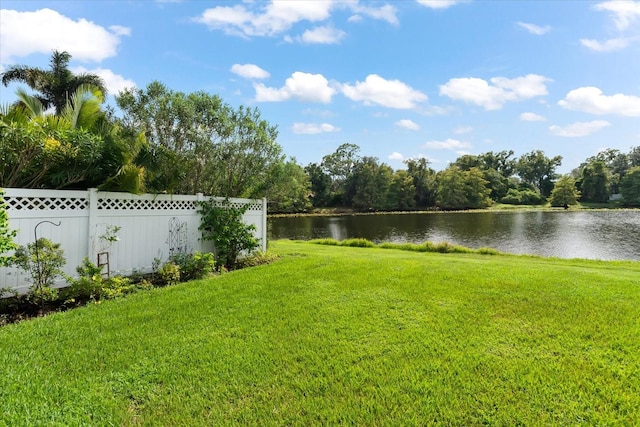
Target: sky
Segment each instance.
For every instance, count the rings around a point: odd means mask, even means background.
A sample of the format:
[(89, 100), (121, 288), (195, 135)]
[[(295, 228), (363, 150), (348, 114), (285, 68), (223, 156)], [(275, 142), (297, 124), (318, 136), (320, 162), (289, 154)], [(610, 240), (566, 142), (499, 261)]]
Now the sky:
[[(279, 129), (278, 140), (285, 154), (303, 166), (319, 162), (344, 142), (359, 145), (361, 156), (372, 156), (398, 170), (404, 167), (403, 160), (424, 157), (439, 171), (462, 155), (513, 150), (516, 158), (534, 150), (564, 158), (558, 172), (568, 173), (589, 157), (608, 147), (626, 152), (640, 144), (640, 1), (529, 1), (443, 0), (333, 1), (329, 0), (237, 1), (124, 0), (60, 1), (0, 0), (0, 71), (17, 64), (47, 68), (52, 50), (67, 51), (73, 56), (69, 67), (75, 72), (91, 72), (103, 77), (111, 94), (107, 102), (114, 104), (113, 95), (128, 87), (144, 88), (157, 79), (173, 91), (218, 94), (228, 105), (258, 107), (263, 118)], [(0, 87), (0, 104), (13, 103), (19, 83)]]

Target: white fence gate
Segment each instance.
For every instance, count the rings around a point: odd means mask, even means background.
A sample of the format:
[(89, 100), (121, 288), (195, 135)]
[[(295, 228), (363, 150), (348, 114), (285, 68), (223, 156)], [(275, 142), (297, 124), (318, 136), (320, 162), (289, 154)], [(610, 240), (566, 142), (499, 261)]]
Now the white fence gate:
[[(22, 246), (35, 241), (35, 234), (61, 244), (66, 259), (65, 274), (76, 276), (75, 268), (87, 257), (97, 264), (97, 253), (108, 245), (110, 269), (112, 273), (126, 275), (135, 271), (150, 272), (155, 258), (165, 261), (172, 253), (213, 250), (211, 243), (200, 241), (198, 202), (209, 199), (201, 194), (195, 195), (137, 195), (126, 193), (100, 192), (95, 189), (84, 191), (19, 189), (5, 188), (4, 200), (7, 208), (10, 229), (19, 231), (14, 242)], [(256, 225), (256, 238), (260, 239), (262, 250), (266, 252), (267, 236), (267, 212), (266, 199), (230, 199), (231, 206), (250, 205), (243, 218), (245, 223)], [(27, 273), (15, 267), (1, 267), (0, 272), (0, 288), (10, 287), (21, 293), (28, 291), (31, 279)], [(118, 240), (110, 245), (99, 237), (114, 227), (119, 227), (117, 234)], [(61, 280), (56, 286), (64, 286), (65, 282)], [(221, 202), (223, 198), (214, 198)]]

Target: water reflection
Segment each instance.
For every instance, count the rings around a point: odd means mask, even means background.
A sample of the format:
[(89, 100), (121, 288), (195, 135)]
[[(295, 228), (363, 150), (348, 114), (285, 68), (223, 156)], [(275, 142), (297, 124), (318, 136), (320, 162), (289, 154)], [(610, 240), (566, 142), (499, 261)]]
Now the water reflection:
[(269, 219), (269, 234), (271, 239), (309, 239), (329, 237), (339, 240), (361, 237), (379, 243), (384, 241), (401, 243), (405, 242), (420, 243), (427, 241), (439, 242), (444, 241), (473, 248), (490, 247), (506, 252), (570, 258), (585, 258), (611, 260), (616, 259), (640, 260), (640, 211), (560, 211), (453, 213), (367, 215), (325, 217), (290, 217)]

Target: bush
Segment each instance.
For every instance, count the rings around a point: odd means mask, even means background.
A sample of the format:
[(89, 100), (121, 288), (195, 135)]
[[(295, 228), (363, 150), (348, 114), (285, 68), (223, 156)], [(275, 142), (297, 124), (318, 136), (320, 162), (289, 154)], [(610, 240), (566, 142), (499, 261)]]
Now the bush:
[(228, 269), (234, 269), (241, 253), (249, 257), (259, 246), (259, 241), (253, 235), (257, 227), (243, 223), (243, 216), (249, 206), (235, 207), (231, 206), (229, 199), (225, 199), (221, 204), (213, 200), (205, 201), (200, 203), (201, 224), (199, 228), (203, 233), (202, 239), (213, 241), (216, 257), (216, 268), (224, 266)]
[(171, 261), (169, 261), (162, 265), (158, 272), (158, 273), (163, 284), (168, 285), (174, 285), (180, 281), (180, 269), (178, 265)]
[[(0, 188), (0, 266), (5, 266), (10, 265), (12, 258), (13, 257), (5, 255), (8, 252), (16, 249), (17, 245), (13, 241), (16, 235), (16, 231), (9, 230), (8, 216), (6, 210), (6, 206), (3, 198), (4, 192)], [(0, 292), (0, 297), (3, 295)]]
[(179, 267), (180, 280), (185, 281), (201, 279), (207, 276), (215, 271), (215, 259), (213, 253), (203, 253), (196, 251), (194, 253), (188, 254), (179, 254), (173, 255), (168, 259)]
[(134, 292), (139, 289), (148, 287), (148, 282), (143, 282), (140, 284), (134, 284), (132, 280), (128, 278), (117, 276), (105, 279), (102, 274), (102, 267), (98, 267), (85, 257), (81, 266), (78, 266), (76, 270), (79, 276), (77, 279), (70, 279), (71, 285), (66, 291), (66, 299), (71, 300), (77, 298), (97, 301), (105, 299), (114, 299)]
[(27, 300), (31, 303), (41, 305), (47, 302), (57, 299), (58, 293), (57, 289), (51, 288), (55, 283), (56, 278), (64, 275), (61, 269), (66, 263), (63, 250), (60, 247), (60, 243), (54, 243), (45, 238), (41, 238), (34, 242), (25, 246), (21, 246), (16, 250), (13, 262), (31, 276), (33, 283), (27, 296)]
[(545, 203), (545, 198), (541, 194), (536, 191), (529, 189), (520, 190), (514, 189), (509, 189), (507, 193), (500, 201), (505, 204), (522, 205), (536, 205)]

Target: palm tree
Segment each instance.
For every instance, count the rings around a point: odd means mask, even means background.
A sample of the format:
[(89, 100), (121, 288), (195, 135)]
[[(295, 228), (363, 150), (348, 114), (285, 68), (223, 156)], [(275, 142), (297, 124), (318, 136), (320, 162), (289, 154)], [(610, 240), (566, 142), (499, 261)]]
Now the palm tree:
[(45, 70), (35, 67), (20, 65), (10, 66), (2, 75), (2, 85), (7, 86), (10, 82), (17, 81), (22, 82), (38, 93), (34, 96), (41, 102), (45, 110), (53, 106), (57, 115), (61, 114), (74, 93), (83, 85), (91, 85), (100, 90), (104, 96), (107, 92), (104, 80), (95, 74), (85, 73), (75, 75), (67, 68), (71, 56), (67, 51), (60, 52), (54, 49), (50, 62), (50, 70)]

